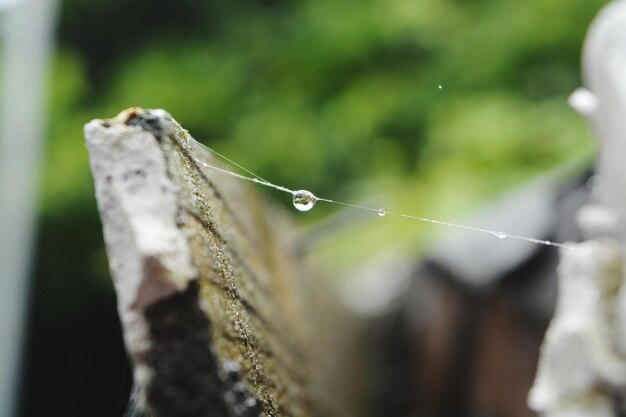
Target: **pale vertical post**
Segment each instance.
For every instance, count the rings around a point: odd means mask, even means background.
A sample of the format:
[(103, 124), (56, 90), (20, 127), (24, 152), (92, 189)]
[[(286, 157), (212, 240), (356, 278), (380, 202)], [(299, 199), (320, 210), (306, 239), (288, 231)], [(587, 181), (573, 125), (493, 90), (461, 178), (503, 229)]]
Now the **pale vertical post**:
[(599, 13), (589, 29), (583, 50), (584, 87), (574, 92), (570, 98), (570, 104), (588, 119), (599, 142), (599, 153), (596, 165), (597, 176), (591, 184), (592, 202), (579, 211), (577, 220), (588, 240), (577, 245), (575, 251), (562, 251), (559, 267), (559, 290), (555, 314), (545, 337), (535, 383), (529, 394), (529, 406), (547, 417), (610, 417), (626, 410), (626, 287), (624, 277), (624, 244), (626, 240), (626, 0), (619, 0), (609, 4)]
[(594, 197), (595, 203), (611, 210), (614, 216), (614, 224), (602, 232), (618, 238), (622, 243), (626, 242), (626, 160), (626, 84), (626, 0), (620, 0), (612, 3), (603, 9), (589, 29), (583, 51), (583, 66), (585, 89), (591, 93), (592, 105), (585, 113), (600, 143), (600, 149), (597, 161), (597, 172), (601, 180), (601, 185), (596, 191)]
[(0, 122), (0, 264), (2, 271), (0, 277), (0, 368), (0, 415), (10, 416), (16, 413), (21, 355), (23, 342), (33, 237), (36, 214), (37, 186), (41, 150), (44, 134), (45, 88), (56, 4), (56, 0), (22, 0), (2, 3), (6, 8), (3, 12), (2, 56)]

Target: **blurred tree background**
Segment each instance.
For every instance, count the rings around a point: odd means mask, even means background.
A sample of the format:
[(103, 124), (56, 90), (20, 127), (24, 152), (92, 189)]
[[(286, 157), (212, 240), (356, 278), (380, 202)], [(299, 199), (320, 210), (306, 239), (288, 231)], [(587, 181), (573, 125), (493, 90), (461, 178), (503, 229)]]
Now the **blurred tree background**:
[[(235, 0), (228, 2), (189, 0), (63, 0), (61, 7), (57, 44), (49, 79), (49, 136), (46, 144), (34, 288), (24, 388), (23, 415), (122, 415), (130, 382), (124, 376), (124, 354), (81, 127), (90, 119), (109, 117), (130, 106), (166, 109), (195, 137), (271, 181), (294, 189), (307, 188), (319, 196), (353, 202), (375, 197), (378, 205), (397, 211), (450, 220), (504, 190), (576, 157), (589, 162), (594, 146), (583, 120), (566, 106), (567, 95), (581, 84), (579, 69), (580, 50), (587, 26), (606, 0), (305, 0)], [(372, 219), (320, 248), (322, 257), (339, 270), (352, 267), (381, 246), (416, 254), (426, 240), (422, 223)], [(341, 208), (321, 204), (311, 212), (297, 216), (310, 224)], [(268, 197), (289, 206), (289, 196), (264, 189)]]

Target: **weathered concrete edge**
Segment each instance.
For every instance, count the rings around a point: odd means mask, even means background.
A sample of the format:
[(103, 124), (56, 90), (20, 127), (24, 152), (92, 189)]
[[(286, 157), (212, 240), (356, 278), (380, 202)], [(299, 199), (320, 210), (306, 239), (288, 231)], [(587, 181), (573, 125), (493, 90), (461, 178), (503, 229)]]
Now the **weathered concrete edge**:
[[(112, 120), (95, 120), (88, 123), (84, 130), (101, 218), (110, 266), (118, 298), (118, 311), (122, 322), (127, 350), (134, 363), (134, 378), (139, 387), (146, 387), (152, 376), (144, 358), (150, 349), (147, 323), (144, 314), (149, 306), (175, 293), (184, 291), (188, 284), (198, 276), (192, 263), (190, 250), (183, 232), (176, 226), (177, 204), (177, 185), (168, 177), (166, 161), (157, 139), (153, 134), (137, 126), (130, 126), (126, 123), (139, 110), (129, 109)], [(160, 116), (174, 123), (170, 115), (163, 111)], [(139, 391), (140, 398), (146, 393)]]

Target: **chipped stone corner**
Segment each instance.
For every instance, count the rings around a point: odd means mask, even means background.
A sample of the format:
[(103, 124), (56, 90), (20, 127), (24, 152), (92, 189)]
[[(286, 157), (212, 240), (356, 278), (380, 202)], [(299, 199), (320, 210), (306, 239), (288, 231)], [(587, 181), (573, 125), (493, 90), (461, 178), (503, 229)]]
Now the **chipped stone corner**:
[(111, 119), (90, 121), (84, 128), (99, 210), (101, 215), (111, 271), (118, 299), (118, 309), (124, 332), (124, 337), (128, 352), (135, 364), (134, 377), (138, 386), (146, 386), (152, 375), (150, 368), (145, 366), (144, 359), (149, 349), (148, 327), (144, 314), (147, 308), (172, 294), (183, 291), (198, 274), (192, 264), (190, 250), (182, 231), (176, 226), (178, 186), (168, 177), (166, 161), (153, 129), (164, 127), (159, 125), (165, 121), (173, 123), (170, 115), (163, 111), (148, 112), (134, 107)]
[(134, 365), (135, 379), (140, 389), (134, 396), (155, 416), (178, 416), (247, 417), (289, 415), (305, 417), (319, 414), (318, 391), (311, 389), (323, 379), (311, 357), (308, 346), (314, 338), (315, 325), (304, 312), (315, 305), (301, 286), (302, 271), (298, 267), (295, 256), (281, 238), (288, 230), (278, 227), (280, 215), (276, 211), (269, 216), (257, 195), (242, 182), (208, 169), (206, 163), (219, 164), (211, 152), (197, 143), (164, 111), (132, 108), (112, 119), (91, 121), (85, 128), (96, 191), (127, 349)]

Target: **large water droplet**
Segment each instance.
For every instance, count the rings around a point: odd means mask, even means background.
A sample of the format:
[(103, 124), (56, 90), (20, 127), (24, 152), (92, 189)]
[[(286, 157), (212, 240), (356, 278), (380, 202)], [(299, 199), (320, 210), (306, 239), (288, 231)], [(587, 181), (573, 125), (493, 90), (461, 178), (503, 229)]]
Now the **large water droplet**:
[(300, 190), (293, 193), (293, 203), (295, 208), (300, 211), (308, 211), (313, 208), (318, 199), (310, 192), (306, 190)]
[(380, 217), (385, 216), (386, 212), (384, 208), (380, 208), (377, 212)]
[(501, 232), (497, 232), (496, 231), (495, 236), (500, 239), (505, 239), (507, 236), (507, 234), (503, 232), (499, 231)]

